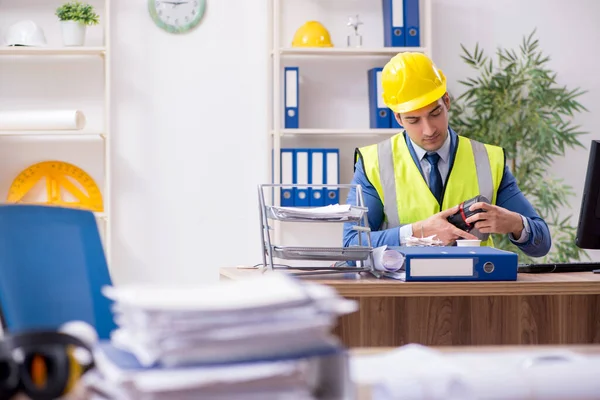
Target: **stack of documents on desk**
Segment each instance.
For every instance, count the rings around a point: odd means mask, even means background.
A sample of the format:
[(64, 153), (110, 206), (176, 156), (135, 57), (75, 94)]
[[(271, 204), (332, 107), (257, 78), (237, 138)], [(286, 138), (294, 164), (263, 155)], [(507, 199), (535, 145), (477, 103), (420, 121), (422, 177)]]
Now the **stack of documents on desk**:
[(425, 237), (419, 238), (413, 236), (404, 238), (405, 246), (409, 247), (413, 247), (417, 246), (421, 247), (432, 246), (442, 246), (443, 242), (438, 239), (436, 235)]
[(346, 204), (344, 205), (336, 204), (322, 207), (305, 208), (295, 207), (270, 207), (270, 210), (274, 217), (280, 219), (303, 219), (327, 221), (337, 221), (356, 220), (362, 217), (366, 209)]
[(346, 355), (335, 349), (324, 350), (306, 353), (302, 356), (243, 363), (217, 364), (200, 364), (192, 366), (167, 368), (142, 366), (132, 354), (116, 348), (109, 343), (101, 343), (94, 353), (96, 369), (89, 372), (84, 378), (84, 384), (88, 392), (97, 393), (106, 398), (117, 400), (125, 399), (180, 400), (194, 399), (213, 400), (249, 400), (286, 399), (293, 400), (318, 399), (316, 392), (328, 393), (332, 396), (323, 398), (335, 400), (347, 399), (346, 394), (353, 389), (350, 382)]
[(341, 297), (329, 286), (304, 281), (282, 274), (273, 274), (239, 281), (229, 281), (209, 286), (195, 287), (129, 286), (104, 288), (104, 294), (115, 302), (114, 311), (118, 329), (112, 333), (110, 344), (104, 343), (97, 351), (98, 371), (105, 381), (111, 382), (123, 391), (130, 392), (131, 398), (142, 398), (141, 393), (161, 392), (168, 398), (181, 398), (182, 392), (189, 392), (190, 398), (214, 398), (207, 395), (225, 394), (223, 398), (235, 398), (234, 393), (246, 393), (245, 398), (253, 398), (248, 393), (262, 394), (281, 391), (297, 393), (296, 398), (312, 398), (303, 395), (312, 393), (311, 383), (315, 380), (306, 369), (306, 360), (340, 351), (338, 340), (331, 332), (339, 316), (356, 311), (357, 303)]
[(357, 384), (370, 389), (372, 400), (396, 399), (413, 400), (445, 400), (449, 399), (474, 400), (568, 399), (572, 400), (600, 398), (600, 380), (597, 375), (600, 370), (600, 356), (587, 356), (570, 351), (529, 347), (522, 350), (508, 350), (495, 352), (477, 351), (455, 352), (445, 353), (419, 345), (411, 344), (394, 350), (377, 354), (354, 357), (351, 364), (352, 379)]

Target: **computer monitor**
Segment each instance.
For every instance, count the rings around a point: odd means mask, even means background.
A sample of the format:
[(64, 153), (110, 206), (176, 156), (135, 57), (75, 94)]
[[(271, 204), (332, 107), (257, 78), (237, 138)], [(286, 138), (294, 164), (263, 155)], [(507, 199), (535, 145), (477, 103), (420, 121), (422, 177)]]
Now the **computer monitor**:
[(593, 140), (591, 146), (581, 206), (576, 238), (576, 244), (579, 248), (586, 249), (600, 249), (600, 140)]

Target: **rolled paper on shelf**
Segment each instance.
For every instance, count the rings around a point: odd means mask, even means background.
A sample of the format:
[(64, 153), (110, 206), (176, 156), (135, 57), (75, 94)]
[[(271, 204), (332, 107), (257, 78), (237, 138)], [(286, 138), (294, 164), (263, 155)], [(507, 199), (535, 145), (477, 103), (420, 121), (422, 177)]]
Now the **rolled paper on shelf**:
[(0, 131), (24, 131), (41, 130), (80, 130), (84, 128), (87, 120), (81, 111), (77, 110), (5, 110), (0, 112)]

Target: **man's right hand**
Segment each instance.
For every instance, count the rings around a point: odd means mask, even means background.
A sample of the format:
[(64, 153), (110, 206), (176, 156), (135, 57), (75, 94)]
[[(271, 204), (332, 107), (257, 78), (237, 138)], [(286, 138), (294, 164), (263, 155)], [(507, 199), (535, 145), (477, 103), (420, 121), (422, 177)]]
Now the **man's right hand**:
[(466, 239), (477, 239), (477, 237), (456, 227), (446, 220), (447, 218), (458, 211), (459, 207), (457, 206), (440, 212), (422, 221), (417, 222), (413, 224), (413, 236), (419, 237), (422, 231), (423, 237), (435, 236), (442, 241), (443, 245), (448, 245), (453, 244), (456, 240), (461, 238)]

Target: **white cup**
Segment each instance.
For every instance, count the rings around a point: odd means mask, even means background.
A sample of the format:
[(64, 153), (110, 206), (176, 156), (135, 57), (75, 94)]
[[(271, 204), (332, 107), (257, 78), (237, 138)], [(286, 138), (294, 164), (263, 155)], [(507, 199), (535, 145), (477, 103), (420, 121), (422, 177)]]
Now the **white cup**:
[(481, 240), (475, 239), (477, 240), (460, 239), (458, 240), (456, 240), (457, 246), (462, 247), (479, 247), (481, 244)]

